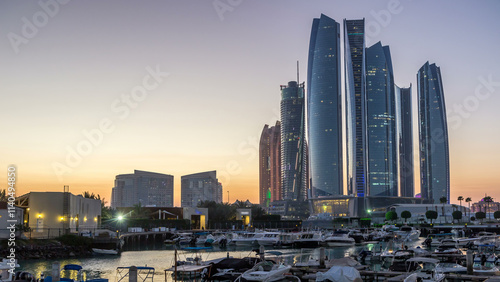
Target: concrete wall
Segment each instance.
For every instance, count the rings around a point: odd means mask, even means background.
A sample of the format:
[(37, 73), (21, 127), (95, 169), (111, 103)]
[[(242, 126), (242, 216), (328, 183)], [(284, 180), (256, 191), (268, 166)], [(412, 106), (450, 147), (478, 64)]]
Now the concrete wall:
[[(31, 192), (29, 196), (28, 225), (36, 232), (43, 232), (44, 229), (51, 228), (63, 228), (63, 197), (64, 193), (60, 192)], [(70, 193), (69, 202), (69, 215), (68, 219), (71, 231), (81, 230), (90, 229), (94, 229), (98, 227), (98, 223), (101, 213), (101, 201), (92, 199), (84, 198), (80, 195), (76, 196)]]

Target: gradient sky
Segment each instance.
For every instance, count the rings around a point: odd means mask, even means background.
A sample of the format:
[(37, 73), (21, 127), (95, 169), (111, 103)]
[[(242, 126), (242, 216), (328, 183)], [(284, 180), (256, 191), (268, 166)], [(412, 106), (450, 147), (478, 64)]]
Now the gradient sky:
[[(342, 23), (343, 19), (366, 18), (370, 46), (380, 40), (391, 48), (396, 83), (400, 86), (414, 85), (414, 118), (416, 122), (416, 72), (427, 60), (441, 66), (449, 124), (452, 203), (460, 195), (478, 201), (485, 193), (500, 201), (500, 155), (497, 144), (500, 139), (500, 51), (500, 1), (289, 1), (244, 0), (188, 1), (69, 1), (65, 4), (49, 5), (51, 15), (47, 16), (38, 1), (0, 1), (0, 93), (1, 97), (0, 128), (3, 134), (0, 149), (0, 167), (6, 171), (0, 174), (0, 188), (6, 188), (7, 165), (15, 164), (18, 170), (17, 195), (33, 191), (61, 191), (66, 184), (75, 195), (89, 189), (110, 200), (115, 175), (129, 173), (136, 169), (175, 175), (175, 204), (180, 205), (180, 176), (215, 169), (224, 188), (224, 202), (229, 191), (230, 201), (243, 200), (258, 201), (258, 141), (264, 124), (274, 124), (279, 116), (280, 85), (296, 79), (296, 60), (300, 61), (301, 81), (305, 80), (309, 39), (312, 21), (322, 13)], [(68, 166), (66, 150), (85, 143), (84, 131), (95, 129), (107, 117), (115, 129), (102, 137), (70, 172), (58, 177), (53, 168), (55, 163)], [(134, 87), (141, 86), (150, 67), (170, 74), (125, 116), (111, 108), (122, 95), (129, 95)], [(213, 4), (223, 3), (230, 9), (218, 13)], [(468, 107), (461, 114), (455, 109), (461, 105)], [(481, 99), (475, 97), (477, 89)]]

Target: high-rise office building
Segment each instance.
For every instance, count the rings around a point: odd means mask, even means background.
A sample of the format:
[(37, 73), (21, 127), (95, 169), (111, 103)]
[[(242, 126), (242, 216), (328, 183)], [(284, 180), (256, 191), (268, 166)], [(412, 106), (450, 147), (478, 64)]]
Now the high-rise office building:
[(132, 207), (139, 204), (143, 206), (173, 207), (173, 185), (174, 177), (171, 175), (149, 172), (145, 171), (135, 170), (133, 174), (127, 174), (117, 175), (115, 179), (115, 186), (112, 190), (112, 196), (111, 207)]
[(281, 159), (280, 155), (281, 149), (281, 124), (278, 120), (275, 125), (270, 127), (266, 124), (263, 129), (260, 140), (259, 149), (259, 180), (260, 184), (259, 195), (259, 203), (264, 206), (268, 206), (269, 202), (278, 201), (282, 199), (281, 184)]
[(346, 89), (345, 93), (346, 97), (346, 110), (347, 116), (346, 121), (347, 141), (346, 139), (347, 157), (347, 176), (349, 181), (348, 186), (348, 194), (360, 197), (364, 197), (366, 193), (366, 108), (365, 53), (364, 19), (359, 20), (344, 20), (345, 84)]
[(366, 195), (371, 196), (381, 196), (398, 197), (398, 163), (396, 131), (396, 101), (395, 90), (391, 57), (389, 47), (383, 45), (379, 42), (365, 49), (366, 67), (366, 129), (367, 145), (364, 151), (366, 155), (367, 186)]
[(414, 184), (414, 175), (413, 152), (413, 132), (412, 109), (411, 85), (407, 88), (401, 88), (396, 86), (396, 94), (398, 102), (398, 127), (399, 149), (399, 163), (400, 195), (403, 197), (415, 197)]
[(340, 65), (340, 25), (334, 20), (322, 14), (321, 17), (313, 20), (309, 49), (307, 84), (308, 132), (310, 181), (312, 198), (320, 196), (343, 195), (343, 172), (342, 143), (342, 123)]
[(217, 203), (222, 203), (222, 186), (219, 182), (216, 175), (216, 171), (210, 171), (208, 172), (204, 172), (187, 175), (181, 177), (181, 207), (196, 207), (200, 202), (205, 201), (214, 201)]
[(426, 62), (420, 69), (417, 74), (418, 91), (419, 125), (420, 164), (421, 182), (421, 193), (423, 198), (433, 200), (434, 203), (440, 203), (440, 198), (446, 197), (448, 204), (450, 197), (450, 182), (449, 159), (448, 134), (445, 101), (440, 68), (433, 64)]
[(306, 161), (305, 124), (304, 86), (304, 85), (291, 80), (287, 85), (281, 85), (281, 178), (282, 200), (304, 201), (307, 197)]

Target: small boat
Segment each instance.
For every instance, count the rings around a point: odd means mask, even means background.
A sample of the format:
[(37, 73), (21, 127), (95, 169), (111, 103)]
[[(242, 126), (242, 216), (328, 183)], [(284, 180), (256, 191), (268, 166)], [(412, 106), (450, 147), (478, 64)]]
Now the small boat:
[(320, 232), (302, 232), (298, 238), (296, 239), (294, 243), (295, 247), (300, 248), (312, 248), (319, 247), (323, 240), (322, 237), (322, 233)]
[(94, 254), (107, 255), (117, 255), (120, 253), (116, 250), (110, 249), (104, 249), (92, 248), (92, 250)]
[(212, 246), (199, 246), (193, 247), (189, 246), (191, 247), (181, 247), (182, 250), (202, 250), (211, 249), (214, 247)]
[(467, 268), (463, 266), (456, 263), (445, 262), (441, 262), (436, 266), (436, 270), (439, 272), (446, 274), (451, 274), (449, 273), (458, 274), (467, 274)]
[(295, 241), (300, 235), (300, 233), (281, 233), (279, 236), (278, 243), (277, 241), (277, 246), (284, 247), (293, 247)]
[(201, 275), (203, 280), (210, 281), (233, 281), (240, 276), (244, 272), (254, 267), (258, 263), (262, 261), (258, 258), (254, 257), (246, 257), (244, 258), (226, 258), (214, 264), (211, 264), (208, 271), (202, 271)]
[(262, 246), (273, 246), (277, 245), (280, 239), (280, 232), (264, 232), (262, 236), (261, 237), (257, 239), (258, 244)]
[(421, 231), (411, 226), (402, 226), (399, 230), (395, 231), (394, 230), (394, 235), (398, 237), (400, 241), (407, 242), (412, 242), (418, 240), (421, 233)]
[(11, 262), (11, 260), (9, 259), (3, 259), (0, 263), (0, 281), (6, 281), (4, 282), (10, 281), (14, 281), (16, 275), (11, 270), (11, 269), (21, 267), (19, 266), (21, 265), (17, 264), (17, 261)]
[(316, 282), (327, 281), (342, 281), (347, 282), (362, 281), (361, 276), (359, 272), (356, 268), (349, 266), (338, 266), (336, 265), (331, 267), (328, 271), (324, 272), (317, 272), (316, 277)]
[[(84, 280), (83, 277), (83, 267), (79, 265), (75, 264), (66, 264), (68, 265), (64, 265), (62, 269), (62, 273), (59, 281), (72, 282), (108, 282), (108, 279), (100, 279), (102, 278), (94, 279), (90, 279)], [(46, 276), (48, 277), (44, 277), (44, 282), (51, 282), (53, 281), (52, 276)], [(63, 275), (63, 274), (67, 274), (67, 276), (72, 278), (68, 278)]]
[(271, 281), (278, 280), (283, 277), (284, 274), (288, 272), (291, 268), (291, 266), (286, 266), (282, 264), (275, 264), (270, 261), (266, 261), (258, 263), (253, 268), (243, 273), (240, 277), (240, 281)]
[(259, 238), (261, 238), (263, 233), (256, 233), (247, 232), (243, 233), (234, 233), (232, 238), (230, 242), (230, 244), (238, 246), (249, 246), (256, 245)]
[[(425, 282), (437, 282), (444, 281), (446, 275), (438, 271), (435, 267), (439, 264), (439, 260), (431, 258), (418, 257), (412, 258), (407, 260), (407, 264), (409, 268), (408, 273), (412, 273), (403, 281), (406, 282), (422, 281)], [(416, 266), (416, 270), (412, 271), (412, 265)]]
[(348, 231), (338, 230), (331, 235), (324, 239), (324, 243), (331, 247), (335, 247), (339, 246), (343, 247), (348, 246), (354, 246), (355, 244), (355, 239), (349, 236), (349, 232)]
[(473, 265), (473, 273), (479, 275), (500, 275), (500, 271), (498, 267), (493, 263), (489, 262), (480, 263), (476, 262), (474, 262)]

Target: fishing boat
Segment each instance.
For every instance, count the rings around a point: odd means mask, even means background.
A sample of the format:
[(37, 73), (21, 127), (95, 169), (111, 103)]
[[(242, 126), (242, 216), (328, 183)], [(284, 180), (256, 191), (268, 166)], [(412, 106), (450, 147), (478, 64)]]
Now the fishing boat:
[(286, 266), (282, 264), (276, 264), (270, 261), (263, 261), (254, 266), (253, 268), (243, 273), (240, 277), (240, 281), (271, 281), (278, 280), (286, 273), (291, 269), (291, 266)]

